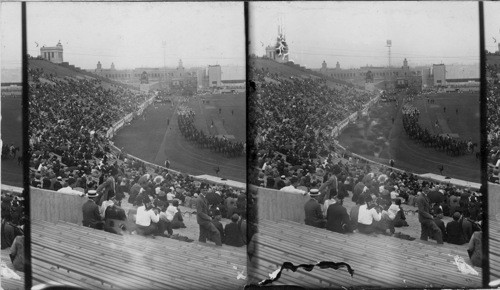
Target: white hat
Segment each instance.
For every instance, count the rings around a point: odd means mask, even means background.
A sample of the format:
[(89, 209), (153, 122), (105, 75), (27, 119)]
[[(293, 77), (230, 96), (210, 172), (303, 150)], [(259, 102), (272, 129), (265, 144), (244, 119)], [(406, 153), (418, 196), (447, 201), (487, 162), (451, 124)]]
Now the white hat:
[(319, 190), (317, 189), (312, 189), (309, 191), (309, 195), (315, 197), (313, 196), (318, 196), (319, 194)]
[(89, 190), (87, 194), (88, 197), (90, 198), (97, 197), (97, 191), (95, 190)]

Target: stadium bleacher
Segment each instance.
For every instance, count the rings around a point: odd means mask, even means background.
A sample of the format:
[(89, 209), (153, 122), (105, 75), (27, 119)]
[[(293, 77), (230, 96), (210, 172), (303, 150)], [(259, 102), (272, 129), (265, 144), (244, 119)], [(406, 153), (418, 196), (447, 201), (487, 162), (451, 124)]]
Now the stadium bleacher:
[(394, 287), (398, 288), (413, 287), (435, 287), (439, 288), (450, 287), (457, 287), (476, 288), (482, 285), (481, 269), (475, 267), (479, 275), (462, 274), (454, 263), (454, 256), (464, 256), (462, 248), (458, 246), (437, 247), (432, 243), (408, 241), (385, 236), (376, 237), (356, 233), (344, 235), (285, 220), (274, 222), (266, 220), (259, 220), (259, 232), (256, 237), (257, 251), (251, 263), (257, 266), (252, 275), (259, 275), (250, 277), (252, 284), (273, 272), (282, 262), (289, 261), (296, 265), (302, 263), (314, 263), (321, 261), (346, 262), (355, 270), (352, 279), (347, 270), (316, 269), (310, 272), (300, 270), (295, 273), (289, 272), (282, 273), (281, 279), (275, 285), (291, 284), (306, 287)]
[(131, 235), (121, 236), (65, 222), (50, 223), (38, 220), (32, 220), (33, 284), (46, 283), (53, 281), (70, 285), (76, 285), (86, 289), (105, 289), (109, 288), (126, 289), (206, 289), (210, 288), (221, 289), (234, 289), (245, 284), (245, 279), (238, 279), (238, 271), (242, 272), (246, 266), (246, 254), (243, 249), (210, 247), (194, 243), (186, 243), (179, 241), (165, 238), (147, 239), (143, 237)]

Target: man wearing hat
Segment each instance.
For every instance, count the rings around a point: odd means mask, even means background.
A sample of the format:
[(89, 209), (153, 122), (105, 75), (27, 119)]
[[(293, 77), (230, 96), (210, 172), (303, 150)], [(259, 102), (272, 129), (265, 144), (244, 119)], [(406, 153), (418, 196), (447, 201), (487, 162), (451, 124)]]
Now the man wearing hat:
[(209, 216), (208, 211), (209, 210), (206, 195), (207, 191), (202, 190), (196, 201), (197, 215), (197, 222), (199, 225), (199, 241), (206, 244), (206, 239), (209, 238), (216, 243), (217, 246), (222, 246), (221, 236), (219, 232), (212, 222), (212, 218)]
[(426, 241), (427, 241), (429, 237), (434, 238), (438, 244), (443, 244), (443, 239), (441, 231), (434, 221), (434, 218), (432, 214), (430, 214), (431, 209), (430, 204), (429, 198), (427, 196), (429, 189), (424, 189), (422, 194), (417, 197), (416, 202), (418, 209), (418, 215), (419, 221), (421, 225), (421, 234), (420, 239)]
[(311, 189), (309, 193), (310, 199), (306, 203), (304, 207), (305, 213), (305, 224), (308, 225), (320, 228), (325, 228), (326, 223), (326, 219), (324, 218), (322, 213), (321, 206), (317, 200), (319, 196), (319, 189)]
[(104, 224), (102, 220), (100, 215), (99, 208), (95, 201), (98, 196), (96, 190), (89, 190), (87, 194), (88, 200), (87, 202), (83, 204), (82, 208), (83, 218), (82, 225), (84, 226), (102, 230)]

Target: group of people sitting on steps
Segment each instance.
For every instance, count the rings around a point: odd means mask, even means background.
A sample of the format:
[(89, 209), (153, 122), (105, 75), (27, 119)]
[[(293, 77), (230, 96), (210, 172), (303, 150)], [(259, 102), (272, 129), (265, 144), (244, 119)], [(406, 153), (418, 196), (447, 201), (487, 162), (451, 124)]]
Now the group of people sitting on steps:
[(25, 214), (25, 208), (24, 204), (25, 200), (23, 194), (7, 192), (2, 192), (1, 197), (1, 250), (10, 249), (9, 254), (10, 259), (15, 270), (24, 272), (24, 226), (28, 219)]
[[(172, 230), (185, 228), (183, 213), (179, 207), (181, 204), (189, 208), (197, 207), (197, 212), (185, 212), (189, 214), (203, 215), (203, 213), (197, 206), (201, 198), (207, 202), (207, 213), (210, 217), (211, 222), (218, 231), (220, 242), (236, 246), (244, 245), (245, 235), (239, 234), (245, 231), (244, 221), (246, 205), (246, 193), (226, 186), (218, 186), (192, 180), (187, 176), (177, 175), (166, 170), (158, 170), (153, 174), (146, 174), (137, 179), (134, 179), (133, 184), (124, 185), (119, 182), (121, 174), (114, 165), (103, 167), (105, 177), (97, 188), (89, 190), (86, 195), (89, 199), (82, 207), (83, 217), (83, 225), (117, 234), (129, 233), (147, 236), (162, 236), (191, 242), (192, 239), (175, 234)], [(222, 217), (236, 220), (238, 231), (238, 238), (231, 238), (232, 234), (227, 234), (221, 223)], [(121, 206), (122, 199), (128, 195), (128, 202), (137, 207), (126, 212)], [(208, 238), (217, 243), (216, 235), (208, 234)]]

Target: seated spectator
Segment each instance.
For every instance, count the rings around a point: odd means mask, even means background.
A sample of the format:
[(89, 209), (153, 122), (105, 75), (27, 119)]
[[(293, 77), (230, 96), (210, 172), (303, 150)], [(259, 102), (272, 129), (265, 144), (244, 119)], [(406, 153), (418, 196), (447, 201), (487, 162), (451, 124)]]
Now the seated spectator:
[(358, 223), (357, 227), (360, 233), (370, 234), (375, 232), (378, 227), (377, 222), (381, 220), (382, 216), (381, 212), (379, 208), (373, 206), (373, 200), (371, 196), (366, 196), (365, 201), (361, 204), (359, 208), (358, 219)]
[(11, 218), (10, 216), (6, 216), (6, 217), (2, 219), (1, 230), (1, 249), (5, 249), (11, 247), (16, 237), (22, 234), (22, 230), (11, 222)]
[(89, 190), (87, 194), (88, 201), (82, 205), (83, 218), (82, 225), (84, 226), (102, 230), (104, 226), (101, 215), (100, 216), (99, 206), (95, 203), (98, 196), (95, 190)]
[(447, 242), (450, 243), (460, 245), (462, 245), (466, 243), (466, 241), (465, 236), (463, 232), (462, 225), (458, 222), (461, 220), (462, 216), (459, 212), (455, 212), (452, 217), (453, 217), (453, 221), (448, 222), (447, 226), (446, 224)]
[(236, 204), (237, 209), (236, 207), (235, 213), (236, 213), (240, 216), (246, 216), (246, 208), (247, 204), (246, 195), (244, 192), (242, 192), (238, 194)]
[[(186, 228), (185, 223), (184, 225), (182, 213), (178, 206), (179, 206), (179, 202), (178, 200), (174, 200), (171, 205), (167, 208), (167, 219), (170, 215), (172, 213), (173, 213), (173, 217), (171, 221), (172, 225), (172, 229)], [(169, 208), (171, 213), (169, 214), (169, 210)]]
[(15, 270), (19, 271), (24, 272), (24, 266), (25, 262), (24, 253), (24, 235), (20, 235), (15, 238), (10, 250), (10, 254), (9, 255), (12, 263)]
[(325, 196), (325, 200), (323, 205), (322, 206), (322, 210), (323, 216), (327, 217), (327, 211), (330, 205), (337, 203), (338, 199), (339, 199), (338, 196), (337, 191), (335, 188), (331, 188), (329, 193)]
[(69, 182), (64, 182), (62, 188), (56, 191), (58, 192), (71, 194), (82, 195), (82, 196), (84, 195), (80, 192), (72, 189), (72, 187), (67, 183)]
[(306, 203), (304, 207), (305, 213), (305, 224), (308, 225), (320, 228), (324, 228), (326, 224), (326, 220), (323, 215), (321, 208), (321, 206), (317, 200), (320, 195), (318, 189), (311, 189), (309, 193), (310, 199)]
[(233, 214), (231, 218), (231, 223), (227, 224), (226, 225), (224, 229), (225, 240), (225, 244), (231, 246), (240, 247), (245, 245), (245, 243), (241, 233), (240, 224), (239, 226), (238, 222), (240, 218), (237, 214)]
[(2, 193), (1, 211), (0, 209), (1, 214), (1, 218), (3, 219), (8, 216), (10, 217), (11, 213), (11, 206), (13, 199), (12, 195), (9, 193), (8, 193), (4, 195)]
[(361, 203), (362, 205), (361, 199), (358, 198), (356, 204), (352, 207), (351, 208), (349, 214), (351, 223), (350, 224), (350, 229), (353, 230), (357, 229), (358, 220), (359, 214), (359, 210)]
[[(330, 204), (327, 210), (326, 218), (327, 220), (326, 225), (326, 229), (332, 231), (340, 233), (346, 233), (351, 232), (350, 225), (350, 219), (348, 214), (346, 208), (342, 206), (343, 201), (342, 199), (338, 199), (336, 195), (335, 195), (329, 200), (333, 199), (333, 203)], [(326, 205), (326, 200), (325, 203)]]
[[(126, 221), (127, 217), (124, 209), (120, 207), (121, 202), (114, 196), (111, 200), (112, 204), (106, 207), (104, 215), (104, 230), (113, 233), (118, 234), (127, 229), (124, 223), (119, 224), (115, 224), (116, 221)], [(118, 229), (122, 230), (120, 231)]]
[(63, 181), (62, 177), (60, 176), (58, 176), (56, 181), (54, 183), (53, 188), (56, 192), (57, 191), (63, 187), (62, 183)]
[[(173, 233), (172, 223), (168, 218), (168, 216), (167, 211), (169, 206), (169, 202), (167, 200), (166, 202), (162, 201), (157, 201), (156, 207), (159, 209), (159, 217), (158, 228), (157, 233), (159, 234), (157, 235), (170, 237)], [(167, 232), (165, 235), (165, 231)]]
[[(403, 208), (401, 206), (401, 201), (400, 199), (396, 199), (394, 205), (397, 206), (397, 211), (396, 215), (394, 219), (394, 226), (397, 227), (404, 227), (409, 226), (407, 222), (406, 223), (406, 219)], [(388, 209), (390, 210), (394, 210), (393, 205), (390, 205), (392, 206)]]
[(227, 212), (226, 218), (231, 218), (234, 213), (235, 213), (237, 208), (236, 203), (237, 203), (237, 199), (233, 197), (227, 197), (225, 201)]
[(442, 209), (439, 207), (437, 207), (434, 211), (434, 221), (436, 225), (440, 228), (442, 235), (443, 242), (447, 242), (447, 237), (445, 225), (443, 221), (442, 220), (444, 215)]
[(475, 232), (474, 232), (469, 242), (467, 251), (470, 259), (471, 263), (473, 266), (482, 267), (482, 231), (477, 231)]
[(157, 210), (153, 208), (151, 201), (146, 197), (143, 201), (143, 205), (137, 208), (136, 220), (135, 222), (137, 226), (137, 233), (144, 236), (153, 235), (157, 234), (158, 228), (157, 224), (159, 221), (159, 214)]
[(290, 180), (290, 182), (291, 184), (287, 186), (281, 188), (280, 191), (290, 192), (291, 193), (295, 193), (304, 194), (305, 192), (299, 189), (297, 189), (298, 184), (299, 186), (299, 181), (297, 177), (295, 176), (293, 176)]
[(217, 229), (219, 231), (222, 243), (224, 243), (225, 239), (224, 229), (222, 224), (221, 221), (222, 217), (221, 213), (219, 209), (216, 209), (215, 211), (214, 209), (212, 221), (213, 224)]

